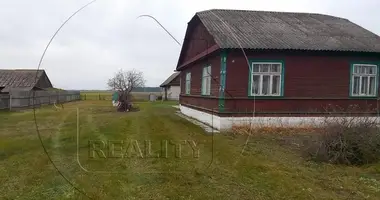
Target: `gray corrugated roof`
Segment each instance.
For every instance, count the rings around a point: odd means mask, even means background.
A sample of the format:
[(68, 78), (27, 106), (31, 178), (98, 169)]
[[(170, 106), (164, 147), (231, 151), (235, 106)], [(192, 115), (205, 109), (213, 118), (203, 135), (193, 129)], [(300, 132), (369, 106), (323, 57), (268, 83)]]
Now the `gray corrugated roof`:
[(347, 51), (370, 52), (380, 52), (380, 37), (377, 35), (365, 29), (346, 19), (327, 15), (306, 13), (297, 13), (275, 12), (260, 11), (226, 10), (214, 9), (200, 12), (196, 14), (213, 37), (220, 48), (233, 48), (262, 49), (286, 49), (309, 50)]
[(174, 73), (161, 84), (160, 87), (163, 87), (167, 85), (173, 80), (180, 74), (180, 72), (176, 72)]
[(38, 74), (37, 75), (37, 70), (19, 69), (12, 70), (10, 69), (1, 69), (0, 72), (0, 87), (9, 87), (13, 88), (20, 87), (26, 88), (27, 87), (34, 87), (36, 84), (36, 82), (41, 76), (44, 72), (44, 70), (38, 70)]

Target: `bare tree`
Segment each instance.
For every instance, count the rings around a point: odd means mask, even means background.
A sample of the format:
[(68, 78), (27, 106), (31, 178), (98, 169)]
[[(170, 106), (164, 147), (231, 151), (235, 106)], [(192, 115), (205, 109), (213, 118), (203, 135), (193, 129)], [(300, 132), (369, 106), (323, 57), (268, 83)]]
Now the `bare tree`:
[(114, 77), (109, 79), (107, 84), (111, 89), (116, 90), (120, 92), (124, 98), (130, 95), (130, 92), (135, 88), (140, 87), (144, 87), (145, 85), (145, 80), (142, 72), (135, 69), (133, 69), (128, 71), (120, 70), (115, 73)]

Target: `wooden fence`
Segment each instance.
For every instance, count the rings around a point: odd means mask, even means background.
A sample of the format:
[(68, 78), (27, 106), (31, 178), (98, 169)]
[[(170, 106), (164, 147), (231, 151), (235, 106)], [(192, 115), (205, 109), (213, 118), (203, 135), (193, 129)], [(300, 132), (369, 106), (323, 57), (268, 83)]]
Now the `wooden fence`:
[(80, 100), (80, 92), (76, 91), (12, 91), (8, 94), (0, 94), (0, 109), (5, 110), (21, 109), (26, 108), (38, 107), (42, 105), (45, 105), (57, 103), (62, 103)]
[[(93, 92), (95, 93), (82, 93), (81, 96), (81, 100), (107, 100), (111, 101), (112, 99), (112, 93), (97, 93)], [(163, 95), (159, 92), (132, 92), (131, 94), (133, 102), (134, 101), (149, 101), (149, 98), (150, 94), (153, 94), (157, 96), (158, 100), (161, 100), (162, 96)]]

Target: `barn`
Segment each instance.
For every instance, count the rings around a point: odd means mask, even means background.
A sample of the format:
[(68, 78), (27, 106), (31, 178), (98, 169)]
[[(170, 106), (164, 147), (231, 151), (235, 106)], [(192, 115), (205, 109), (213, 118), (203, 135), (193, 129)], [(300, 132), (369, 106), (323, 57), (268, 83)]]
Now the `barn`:
[(45, 71), (41, 69), (39, 70), (23, 69), (0, 69), (0, 93), (8, 93), (12, 90), (23, 91), (42, 90), (53, 87)]
[(180, 74), (181, 83), (180, 110), (184, 114), (220, 129), (228, 128), (235, 124), (251, 122), (270, 122), (281, 121), (290, 124), (298, 124), (307, 120), (319, 120), (328, 115), (346, 116), (348, 111), (355, 105), (356, 109), (350, 111), (350, 115), (376, 115), (378, 111), (377, 107), (379, 90), (380, 42), (379, 36), (344, 18), (321, 14), (234, 10), (212, 9), (196, 13), (188, 23), (187, 29), (176, 69)]
[(180, 90), (180, 75), (179, 77), (180, 72), (175, 72), (164, 81), (160, 86), (162, 88), (163, 94), (163, 98), (166, 100), (174, 100), (178, 101), (179, 100)]

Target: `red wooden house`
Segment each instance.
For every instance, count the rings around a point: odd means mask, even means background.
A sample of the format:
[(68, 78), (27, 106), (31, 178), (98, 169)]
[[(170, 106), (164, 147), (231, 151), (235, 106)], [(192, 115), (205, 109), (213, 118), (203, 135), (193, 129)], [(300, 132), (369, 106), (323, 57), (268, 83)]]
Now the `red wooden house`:
[(262, 120), (283, 119), (291, 123), (299, 123), (301, 119), (319, 119), (327, 114), (331, 105), (341, 107), (344, 111), (340, 112), (334, 111), (334, 114), (345, 114), (350, 105), (359, 105), (360, 109), (351, 114), (364, 114), (375, 115), (377, 111), (380, 56), (380, 37), (346, 19), (322, 14), (229, 10), (213, 9), (196, 13), (189, 23), (187, 29), (176, 70), (180, 71), (181, 87), (180, 104), (181, 112), (209, 124), (219, 129), (227, 128), (236, 123), (244, 123), (248, 120)]

